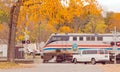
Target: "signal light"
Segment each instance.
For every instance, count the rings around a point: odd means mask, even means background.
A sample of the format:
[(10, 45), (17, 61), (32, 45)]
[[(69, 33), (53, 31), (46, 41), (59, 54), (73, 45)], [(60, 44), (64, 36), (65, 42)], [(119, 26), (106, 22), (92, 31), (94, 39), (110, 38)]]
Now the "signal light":
[(22, 42), (22, 44), (28, 43), (26, 44), (30, 44), (30, 40), (25, 41), (24, 39)]
[(27, 40), (26, 43), (29, 44), (30, 44), (30, 40)]
[(120, 46), (120, 42), (116, 42), (116, 45), (119, 46)]
[(113, 46), (116, 44), (113, 42), (111, 42), (110, 45)]
[(115, 42), (111, 42), (110, 45), (113, 46), (116, 44), (116, 46), (120, 46), (120, 42), (116, 42), (115, 44)]
[(24, 41), (23, 39), (22, 44), (25, 44), (25, 40)]

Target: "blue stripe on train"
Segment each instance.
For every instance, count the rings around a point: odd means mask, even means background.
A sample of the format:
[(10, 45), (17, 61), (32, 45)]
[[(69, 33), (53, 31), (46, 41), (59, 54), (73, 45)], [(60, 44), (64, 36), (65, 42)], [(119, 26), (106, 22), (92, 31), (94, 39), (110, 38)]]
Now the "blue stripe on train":
[[(58, 50), (56, 49), (65, 50), (71, 50), (71, 48), (47, 48), (43, 50)], [(79, 48), (79, 50), (92, 49), (102, 49), (100, 48)], [(113, 50), (113, 48), (101, 48), (104, 49), (109, 50)], [(116, 49), (119, 50), (120, 50), (120, 48)]]
[(59, 49), (66, 50), (71, 50), (71, 48), (47, 48), (43, 50), (55, 50)]

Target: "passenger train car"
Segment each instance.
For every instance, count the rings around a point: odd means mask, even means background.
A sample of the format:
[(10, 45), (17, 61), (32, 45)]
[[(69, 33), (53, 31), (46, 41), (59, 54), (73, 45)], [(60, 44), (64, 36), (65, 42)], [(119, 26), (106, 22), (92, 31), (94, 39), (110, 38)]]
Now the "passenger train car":
[[(109, 51), (111, 51), (115, 50), (111, 44), (111, 42), (113, 46), (114, 37), (113, 34), (85, 34), (71, 33), (67, 33), (65, 34), (53, 34), (51, 35), (43, 48), (43, 57), (42, 57), (44, 60), (44, 62), (47, 62), (55, 57), (57, 57), (56, 60), (57, 62), (61, 62), (65, 60), (69, 60), (67, 61), (71, 60), (72, 53), (73, 54), (77, 53), (81, 50), (90, 49), (105, 49)], [(120, 35), (117, 35), (116, 39), (117, 38), (116, 42), (117, 41), (119, 41)], [(117, 48), (118, 52), (120, 50), (120, 46), (118, 44)], [(61, 60), (62, 59), (64, 60)]]

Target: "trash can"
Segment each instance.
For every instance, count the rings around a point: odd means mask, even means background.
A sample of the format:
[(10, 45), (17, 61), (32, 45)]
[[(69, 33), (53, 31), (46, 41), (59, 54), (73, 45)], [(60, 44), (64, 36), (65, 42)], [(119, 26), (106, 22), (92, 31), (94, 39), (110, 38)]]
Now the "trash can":
[(15, 49), (15, 59), (24, 59), (25, 58), (24, 55), (24, 47), (22, 46), (16, 46)]

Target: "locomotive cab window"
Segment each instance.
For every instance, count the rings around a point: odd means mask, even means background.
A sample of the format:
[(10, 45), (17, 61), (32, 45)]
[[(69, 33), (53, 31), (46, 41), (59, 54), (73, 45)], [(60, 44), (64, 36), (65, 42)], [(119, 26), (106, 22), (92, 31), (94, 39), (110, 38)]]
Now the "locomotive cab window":
[(51, 37), (51, 38), (48, 42), (47, 44), (57, 41), (68, 41), (69, 40), (69, 36), (55, 36)]

